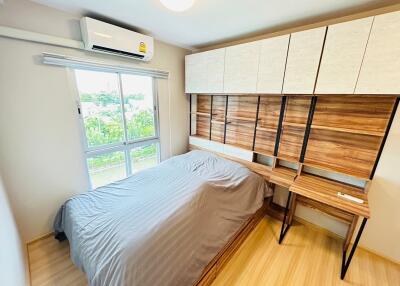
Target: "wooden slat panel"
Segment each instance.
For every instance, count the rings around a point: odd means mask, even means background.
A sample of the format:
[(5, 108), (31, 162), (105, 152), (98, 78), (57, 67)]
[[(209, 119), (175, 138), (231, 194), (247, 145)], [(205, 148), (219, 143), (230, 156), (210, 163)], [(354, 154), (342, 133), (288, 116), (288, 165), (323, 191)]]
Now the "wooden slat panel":
[(224, 122), (225, 110), (225, 108), (226, 96), (215, 96), (214, 94), (213, 99), (213, 120)]
[[(316, 176), (308, 174), (302, 174), (295, 179), (295, 181), (290, 188), (291, 191), (314, 200), (318, 201), (354, 214), (369, 218), (370, 214), (367, 195), (363, 191), (362, 189)], [(336, 194), (339, 192), (343, 193), (362, 199), (364, 202), (360, 204), (340, 197)]]
[(196, 116), (196, 135), (204, 138), (209, 139), (209, 135), (210, 121), (209, 117), (201, 116)]
[(209, 114), (210, 113), (211, 103), (211, 97), (208, 95), (197, 95), (197, 112), (205, 113)]
[(267, 131), (263, 131), (258, 129), (256, 134), (255, 149), (254, 151), (261, 154), (271, 156), (273, 156), (274, 148), (275, 148), (276, 132)]
[(229, 120), (230, 117), (239, 117), (246, 118), (250, 120), (255, 121), (256, 117), (256, 113), (258, 97), (256, 96), (229, 96), (228, 105), (228, 110), (227, 115)]
[(218, 121), (219, 122), (213, 121), (212, 122), (211, 139), (213, 141), (223, 143), (224, 139), (224, 125), (222, 122), (222, 124)]
[(281, 97), (277, 96), (261, 96), (260, 100), (259, 115), (258, 127), (272, 129), (277, 129), (278, 124), (281, 105)]
[(316, 130), (312, 129), (310, 135), (305, 156), (305, 165), (320, 168), (325, 170), (334, 171), (360, 178), (368, 179), (372, 170), (381, 143), (382, 138), (374, 136), (362, 135), (325, 130)]
[(273, 168), (272, 169), (270, 176), (270, 182), (284, 187), (289, 188), (293, 183), (297, 174), (297, 171), (286, 167), (280, 166), (279, 167)]
[(228, 144), (241, 148), (248, 150), (252, 150), (253, 141), (254, 133), (254, 123), (245, 121), (237, 120), (230, 119), (227, 125), (226, 130), (226, 144)]
[(305, 127), (284, 126), (282, 132), (280, 143), (279, 142), (278, 158), (290, 161), (297, 162), (299, 161), (302, 147), (305, 130)]
[[(365, 134), (369, 133), (374, 134), (384, 133), (396, 99), (395, 97), (371, 96), (320, 96), (318, 99), (313, 119), (313, 125), (317, 125), (323, 127), (343, 128), (349, 132)], [(344, 134), (338, 134), (338, 136), (342, 136)]]
[(305, 126), (307, 122), (311, 101), (311, 97), (305, 96), (289, 96), (287, 100), (287, 104), (285, 112), (284, 123), (291, 123), (302, 124)]

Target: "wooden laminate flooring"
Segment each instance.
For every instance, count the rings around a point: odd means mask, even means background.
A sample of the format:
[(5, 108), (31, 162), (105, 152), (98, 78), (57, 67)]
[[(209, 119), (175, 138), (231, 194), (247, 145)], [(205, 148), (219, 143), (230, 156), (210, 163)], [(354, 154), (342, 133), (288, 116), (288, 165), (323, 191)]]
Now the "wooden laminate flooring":
[[(266, 216), (254, 230), (217, 277), (212, 286), (252, 285), (256, 286), (275, 285), (358, 285), (396, 286), (400, 284), (400, 266), (383, 258), (359, 248), (356, 252), (344, 282), (339, 277), (341, 262), (341, 250), (342, 240), (334, 238), (315, 228), (297, 223), (292, 226), (281, 245), (277, 244), (280, 228), (280, 222)], [(28, 247), (32, 286), (55, 285), (59, 286), (68, 285), (87, 285), (85, 276), (70, 262), (68, 242), (59, 243), (51, 237), (32, 243)]]

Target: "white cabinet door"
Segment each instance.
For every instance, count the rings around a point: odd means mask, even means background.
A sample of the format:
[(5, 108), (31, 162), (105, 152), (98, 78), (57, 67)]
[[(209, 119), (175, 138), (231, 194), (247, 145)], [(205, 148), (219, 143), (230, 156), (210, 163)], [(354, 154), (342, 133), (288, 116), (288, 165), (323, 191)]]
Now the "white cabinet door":
[(260, 41), (260, 54), (258, 76), (257, 89), (257, 93), (281, 94), (283, 81), (286, 62), (289, 39), (289, 35), (285, 35), (283, 36), (267, 39)]
[(320, 58), (325, 35), (326, 27), (319, 28), (308, 30), (291, 34), (288, 56), (285, 75), (283, 92), (287, 94), (313, 94)]
[(257, 78), (259, 59), (260, 45), (260, 41), (232, 46), (226, 48), (224, 81), (224, 93), (255, 93), (257, 85)]
[(327, 35), (324, 50), (317, 81), (316, 94), (353, 94), (356, 86), (358, 75), (360, 70), (373, 20), (372, 17), (352, 21), (333, 25), (328, 27)]
[(189, 55), (185, 57), (185, 93), (222, 93), (223, 91), (224, 62), (225, 57), (225, 48)]
[(360, 94), (400, 94), (400, 11), (381, 15), (375, 17), (360, 73), (355, 93)]

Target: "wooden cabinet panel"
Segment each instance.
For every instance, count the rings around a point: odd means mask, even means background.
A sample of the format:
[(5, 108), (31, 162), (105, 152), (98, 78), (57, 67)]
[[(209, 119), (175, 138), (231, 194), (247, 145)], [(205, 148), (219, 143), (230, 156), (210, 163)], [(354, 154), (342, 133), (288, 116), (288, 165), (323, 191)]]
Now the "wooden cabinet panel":
[(333, 25), (328, 27), (327, 35), (317, 83), (315, 94), (353, 94), (363, 58), (369, 35), (374, 17), (370, 17), (353, 21)]
[(400, 94), (400, 19), (400, 11), (377, 16), (376, 15), (373, 23), (371, 32), (360, 73), (356, 89), (356, 94)]
[(218, 49), (214, 50), (185, 56), (185, 93), (223, 93), (224, 62), (225, 60), (225, 49)]
[(284, 75), (289, 39), (289, 35), (286, 35), (278, 37), (272, 38), (260, 41), (260, 54), (258, 76), (257, 88), (257, 92), (261, 93), (280, 94), (282, 91), (282, 87)]
[(319, 28), (298, 32), (291, 35), (287, 62), (284, 83), (283, 93), (288, 94), (313, 94), (315, 82), (325, 35), (326, 27)]
[(254, 42), (228, 47), (226, 48), (224, 82), (224, 93), (255, 93), (257, 85), (257, 77), (259, 61), (260, 41)]

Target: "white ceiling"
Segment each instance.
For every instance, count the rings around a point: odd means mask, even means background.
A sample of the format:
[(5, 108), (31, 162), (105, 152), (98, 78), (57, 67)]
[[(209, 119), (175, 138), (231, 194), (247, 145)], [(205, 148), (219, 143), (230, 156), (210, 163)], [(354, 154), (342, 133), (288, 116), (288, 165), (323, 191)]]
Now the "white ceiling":
[(173, 12), (168, 10), (157, 0), (33, 0), (36, 2), (59, 9), (83, 15), (95, 16), (124, 24), (140, 31), (148, 33), (161, 40), (188, 48), (195, 48), (247, 36), (260, 34), (264, 31), (286, 25), (293, 25), (297, 22), (310, 20), (372, 8), (394, 3), (399, 0), (292, 0), (197, 0), (192, 8), (183, 12)]

